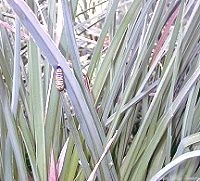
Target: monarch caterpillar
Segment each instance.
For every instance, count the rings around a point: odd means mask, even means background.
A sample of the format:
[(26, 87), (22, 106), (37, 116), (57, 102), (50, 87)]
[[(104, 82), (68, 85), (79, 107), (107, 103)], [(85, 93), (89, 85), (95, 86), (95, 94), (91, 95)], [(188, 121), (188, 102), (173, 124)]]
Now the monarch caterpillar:
[(55, 72), (55, 81), (56, 87), (60, 92), (64, 90), (65, 86), (64, 81), (64, 77), (62, 68), (58, 65)]

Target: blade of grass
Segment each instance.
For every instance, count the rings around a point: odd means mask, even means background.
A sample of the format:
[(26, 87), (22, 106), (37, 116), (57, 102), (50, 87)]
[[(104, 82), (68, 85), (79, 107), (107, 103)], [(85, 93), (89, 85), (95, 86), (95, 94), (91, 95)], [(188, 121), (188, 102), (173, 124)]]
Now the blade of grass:
[(85, 177), (88, 178), (90, 174), (91, 170), (85, 154), (83, 148), (82, 143), (83, 145), (83, 140), (82, 142), (78, 131), (76, 127), (75, 121), (71, 114), (70, 109), (70, 103), (67, 97), (67, 95), (63, 94), (62, 95), (63, 100), (62, 100), (65, 113), (66, 113), (67, 119), (67, 124), (69, 127), (70, 132), (71, 130), (71, 134), (75, 144), (77, 152), (79, 155), (80, 160), (82, 164), (83, 170), (85, 174)]
[[(188, 80), (178, 95), (171, 105), (168, 110), (161, 118), (159, 122), (160, 122), (152, 139), (151, 140), (144, 153), (144, 157), (137, 167), (137, 169), (135, 172), (135, 173), (132, 178), (144, 178), (144, 174), (143, 172), (147, 167), (149, 161), (156, 147), (160, 140), (160, 139), (157, 138), (162, 138), (162, 136), (166, 130), (168, 124), (171, 119), (181, 104), (188, 94), (188, 93), (194, 85), (200, 76), (200, 66), (198, 66), (198, 67), (193, 74), (190, 79), (191, 80)], [(142, 167), (144, 170), (141, 170)]]
[(11, 106), (11, 110), (14, 116), (16, 116), (18, 103), (19, 97), (20, 79), (20, 51), (21, 47), (20, 30), (20, 23), (18, 18), (16, 18), (15, 23), (15, 31), (16, 29), (15, 36), (15, 40), (14, 61), (13, 79), (12, 95)]
[(93, 90), (93, 94), (95, 101), (97, 101), (99, 97), (103, 87), (108, 75), (110, 67), (113, 57), (113, 52), (117, 52), (119, 46), (118, 46), (120, 42), (122, 37), (126, 30), (128, 25), (133, 18), (135, 19), (138, 16), (135, 14), (136, 10), (141, 8), (141, 1), (135, 0), (124, 18), (120, 26), (113, 39), (113, 40), (110, 45), (104, 60), (100, 67), (98, 73), (97, 71), (96, 77), (94, 81)]
[(70, 52), (72, 62), (75, 75), (79, 83), (83, 86), (83, 80), (81, 67), (80, 63), (80, 59), (78, 49), (76, 42), (74, 33), (73, 28), (73, 26), (69, 9), (67, 2), (68, 1), (62, 0), (61, 0), (62, 4), (63, 12), (64, 21), (65, 27), (64, 25), (65, 34), (71, 36), (66, 36), (68, 48), (69, 54)]
[(44, 112), (43, 97), (41, 73), (41, 60), (40, 53), (37, 48), (32, 39), (29, 43), (28, 45), (29, 51), (29, 64), (28, 62), (29, 67), (30, 87), (30, 98), (31, 106), (30, 104), (32, 114), (32, 118), (34, 125), (34, 133), (36, 145), (36, 162), (38, 166), (39, 173), (41, 181), (46, 181), (47, 179), (47, 171), (46, 158), (45, 141), (45, 137), (44, 116)]
[(172, 169), (186, 160), (191, 158), (198, 157), (200, 156), (200, 151), (198, 150), (194, 151), (192, 151), (184, 154), (180, 156), (171, 162), (162, 169), (154, 176), (149, 180), (152, 181), (156, 181), (161, 179), (172, 170)]
[(12, 155), (13, 151), (12, 153), (11, 143), (9, 139), (9, 137), (8, 135), (5, 141), (5, 146), (6, 144), (5, 148), (4, 163), (5, 168), (4, 173), (4, 180), (10, 179), (11, 181), (13, 177), (12, 170), (12, 160), (13, 162), (12, 158)]
[(71, 171), (70, 167), (72, 166), (76, 166), (73, 168), (75, 172), (76, 168), (77, 170), (77, 166), (78, 160), (76, 160), (76, 162), (72, 164), (73, 155), (75, 150), (74, 148), (75, 148), (74, 144), (71, 137), (70, 139), (69, 137), (69, 139), (66, 152), (65, 157), (65, 159), (61, 174), (59, 180), (64, 181), (74, 180), (71, 177), (71, 179), (69, 178), (70, 174), (70, 169)]
[[(153, 83), (153, 84), (146, 88), (146, 90), (145, 90), (130, 100), (129, 101), (129, 102), (124, 105), (120, 111), (120, 113), (122, 113), (129, 109), (132, 106), (136, 104), (146, 96), (154, 89), (155, 89), (159, 82), (157, 81)], [(115, 113), (113, 113), (106, 121), (106, 125), (105, 123), (106, 127), (115, 117), (117, 113), (116, 111)]]
[[(98, 114), (97, 116), (96, 110), (94, 106), (91, 94), (88, 91), (83, 80), (82, 72), (80, 64), (80, 58), (78, 54), (78, 50), (75, 39), (75, 34), (74, 36), (72, 21), (69, 13), (69, 9), (66, 2), (63, 0), (62, 3), (63, 11), (63, 15), (65, 24), (64, 28), (67, 40), (68, 49), (70, 54), (72, 58), (73, 68), (75, 72), (76, 77), (79, 83), (81, 88), (87, 104), (93, 118), (94, 122), (94, 126), (98, 128), (97, 131), (100, 133), (98, 133), (103, 141), (104, 139), (105, 141), (104, 132), (100, 123), (98, 119)], [(111, 162), (111, 157), (109, 159)], [(93, 124), (91, 121), (90, 124)]]
[[(116, 68), (116, 73), (114, 77), (113, 76), (113, 81), (110, 90), (111, 90), (106, 99), (104, 100), (107, 100), (105, 104), (106, 105), (105, 110), (102, 117), (102, 120), (105, 120), (107, 117), (109, 113), (114, 99), (121, 84), (121, 80), (123, 76), (123, 74), (119, 74), (118, 72), (124, 72), (124, 70), (126, 63), (127, 63), (130, 56), (130, 51), (132, 51), (133, 47), (134, 46), (135, 46), (134, 49), (137, 45), (137, 37), (138, 37), (142, 27), (143, 20), (145, 17), (148, 11), (151, 4), (148, 4), (144, 6), (140, 15), (136, 22), (134, 21), (134, 17), (131, 22), (131, 23), (133, 27), (133, 30), (130, 30), (130, 33), (127, 33), (128, 45), (125, 44), (124, 46), (126, 47), (126, 51), (125, 50), (121, 52), (120, 51), (120, 55), (118, 57), (119, 61), (116, 63), (121, 65), (117, 67)], [(137, 14), (139, 13), (135, 12), (137, 16)], [(126, 52), (124, 53), (124, 51)], [(109, 95), (109, 99), (108, 97)], [(136, 16), (135, 17), (136, 19)]]
[(2, 78), (0, 78), (0, 97), (3, 110), (4, 114), (6, 117), (5, 118), (8, 131), (9, 137), (12, 147), (15, 157), (17, 165), (18, 170), (19, 172), (19, 176), (20, 180), (25, 181), (27, 180), (27, 174), (25, 166), (24, 159), (22, 153), (22, 151), (19, 139), (17, 132), (17, 130), (12, 113), (11, 112), (9, 103), (7, 99), (7, 96), (5, 91), (5, 87), (3, 83)]
[(167, 144), (166, 146), (165, 136), (164, 138), (161, 142), (157, 148), (155, 153), (152, 159), (152, 160), (151, 164), (150, 169), (147, 176), (147, 180), (150, 180), (151, 177), (156, 174), (158, 170), (161, 170), (164, 164), (165, 160), (166, 150), (167, 152), (166, 148)]
[[(146, 114), (142, 124), (131, 147), (126, 157), (122, 166), (122, 173), (125, 173), (125, 177), (127, 179), (129, 175), (131, 168), (130, 168), (131, 166), (129, 165), (133, 165), (137, 154), (140, 147), (138, 144), (141, 145), (148, 127), (149, 127), (150, 122), (149, 121), (153, 122), (154, 114), (157, 110), (156, 108), (160, 102), (161, 98), (161, 94), (163, 97), (163, 94), (167, 86), (170, 79), (170, 75), (172, 74), (171, 67), (172, 66), (174, 61), (175, 53), (174, 54), (174, 55), (169, 62), (168, 65), (167, 69), (166, 69), (163, 77), (157, 89), (157, 91)], [(131, 161), (127, 161), (130, 160), (130, 157), (135, 159), (131, 159)], [(134, 154), (132, 155), (131, 156), (131, 151)], [(124, 172), (124, 167), (126, 171), (127, 172)], [(156, 121), (155, 118), (154, 121)], [(136, 146), (137, 144), (137, 148)]]
[(34, 180), (39, 180), (38, 170), (36, 162), (35, 149), (35, 145), (34, 140), (31, 133), (29, 126), (28, 128), (27, 120), (24, 119), (22, 112), (22, 109), (21, 112), (19, 119), (19, 130), (21, 134), (23, 141), (25, 145), (29, 160), (29, 161), (31, 165), (31, 171), (33, 175)]
[(118, 0), (116, 1), (110, 5), (109, 9), (106, 16), (105, 22), (102, 29), (100, 36), (98, 40), (97, 45), (94, 50), (94, 52), (92, 56), (92, 57), (88, 70), (88, 75), (90, 79), (92, 79), (95, 68), (96, 67), (98, 67), (98, 62), (99, 64), (98, 60), (99, 62), (101, 52), (106, 35), (108, 32), (108, 30), (112, 23), (114, 15), (116, 11), (119, 1), (120, 0)]
[[(135, 63), (128, 78), (127, 82), (127, 86), (126, 86), (120, 103), (117, 107), (116, 113), (117, 111), (118, 113), (115, 117), (115, 122), (112, 123), (112, 125), (109, 130), (108, 137), (108, 138), (112, 137), (112, 136), (117, 128), (120, 120), (119, 118), (120, 116), (120, 110), (122, 107), (127, 101), (129, 97), (132, 97), (134, 92), (136, 91), (138, 84), (137, 82), (139, 81), (141, 72), (142, 72), (142, 67), (146, 65), (147, 64), (145, 64), (148, 59), (145, 54), (149, 54), (148, 53), (147, 51), (142, 51), (136, 58)], [(156, 23), (154, 21), (161, 17), (157, 16), (161, 13), (159, 11), (157, 12), (156, 10), (156, 19), (153, 21), (152, 19), (152, 23)], [(164, 3), (163, 1), (159, 1), (157, 6), (160, 7), (162, 7)], [(144, 49), (145, 49), (147, 45), (143, 45)], [(147, 7), (147, 4), (146, 5)]]
[(194, 109), (196, 102), (198, 98), (198, 93), (200, 86), (199, 82), (197, 85), (198, 86), (193, 87), (189, 95), (187, 103), (185, 112), (183, 121), (182, 130), (181, 129), (182, 135), (181, 133), (182, 140), (185, 137), (190, 135), (191, 133), (193, 118), (195, 109)]
[(58, 91), (53, 83), (55, 83), (53, 79), (54, 77), (54, 72), (52, 69), (51, 74), (49, 82), (48, 80), (49, 84), (46, 101), (44, 117), (45, 123), (45, 133), (46, 141), (45, 139), (46, 145), (46, 155), (47, 161), (50, 157), (50, 148), (52, 147), (53, 141), (54, 136), (60, 136), (55, 131), (56, 124), (60, 124), (60, 120), (59, 122), (57, 118), (60, 117), (61, 111), (59, 92)]

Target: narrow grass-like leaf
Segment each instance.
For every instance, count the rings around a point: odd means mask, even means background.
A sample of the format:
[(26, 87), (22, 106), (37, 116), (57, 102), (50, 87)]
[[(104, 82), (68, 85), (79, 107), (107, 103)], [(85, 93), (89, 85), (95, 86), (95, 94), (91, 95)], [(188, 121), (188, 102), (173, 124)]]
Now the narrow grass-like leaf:
[(179, 145), (176, 153), (174, 157), (175, 158), (176, 158), (182, 154), (183, 152), (184, 154), (184, 150), (187, 150), (187, 146), (188, 147), (199, 142), (200, 142), (200, 133), (197, 133), (193, 134), (182, 139)]
[(54, 29), (56, 28), (55, 26), (56, 22), (55, 24), (56, 20), (56, 1), (54, 0), (50, 1), (48, 1), (48, 19), (47, 26), (49, 35), (53, 38), (54, 38)]
[(133, 178), (144, 178), (144, 174), (142, 170), (141, 171), (141, 167), (143, 168), (147, 168), (147, 164), (150, 159), (151, 155), (152, 155), (155, 148), (160, 140), (156, 138), (161, 138), (161, 135), (163, 135), (170, 120), (179, 107), (182, 102), (186, 97), (191, 88), (193, 87), (200, 75), (200, 66), (198, 66), (198, 67), (195, 71), (191, 77), (190, 81), (187, 81), (187, 82), (171, 105), (166, 113), (161, 117), (160, 122), (152, 139), (150, 143), (144, 153), (144, 159), (140, 162), (134, 175)]
[(114, 15), (116, 11), (117, 6), (119, 2), (119, 0), (116, 1), (110, 5), (112, 7), (110, 7), (106, 16), (105, 22), (103, 26), (103, 28), (101, 32), (100, 36), (98, 40), (97, 46), (95, 47), (94, 52), (92, 56), (92, 59), (89, 66), (88, 71), (88, 75), (90, 79), (92, 79), (94, 70), (95, 70), (95, 67), (98, 67), (100, 56), (101, 51), (103, 46), (104, 40), (106, 36), (106, 35), (108, 32), (108, 30), (112, 22)]
[(61, 113), (61, 105), (60, 101), (59, 94), (58, 90), (56, 88), (53, 83), (55, 83), (53, 79), (54, 77), (54, 72), (52, 69), (51, 76), (49, 82), (48, 92), (47, 93), (44, 117), (45, 123), (45, 133), (46, 141), (45, 139), (46, 145), (46, 158), (49, 159), (50, 153), (50, 148), (52, 147), (53, 141), (54, 136), (58, 136), (58, 135), (55, 131), (55, 127), (58, 127), (55, 125), (60, 124), (60, 121), (56, 118), (60, 117)]
[[(75, 161), (77, 162), (72, 163), (72, 161), (75, 149), (74, 144), (71, 137), (70, 139), (69, 137), (69, 139), (66, 152), (65, 157), (65, 159), (61, 174), (59, 180), (63, 181), (67, 180), (68, 181), (70, 180), (69, 175), (70, 177), (70, 172), (71, 166), (74, 167), (72, 166), (77, 165), (73, 168), (75, 172), (76, 168), (77, 170), (77, 166), (78, 160)], [(71, 178), (72, 180), (74, 179), (72, 178)]]
[[(129, 101), (129, 102), (125, 104), (122, 108), (119, 113), (122, 113), (128, 109), (132, 106), (137, 103), (143, 98), (149, 94), (158, 84), (158, 81), (154, 83), (147, 88), (147, 90), (145, 90), (130, 100)], [(116, 113), (113, 113), (106, 121), (106, 125), (108, 125), (115, 117)]]
[(33, 41), (34, 40), (30, 40), (29, 45), (29, 61), (30, 89), (30, 98), (31, 106), (30, 104), (32, 114), (32, 118), (34, 126), (34, 135), (36, 143), (36, 162), (38, 166), (39, 173), (41, 181), (46, 181), (47, 179), (47, 171), (46, 158), (45, 141), (44, 112), (43, 96), (42, 87), (42, 83), (41, 76), (42, 78), (41, 69), (41, 64), (40, 53), (37, 48)]
[(152, 159), (150, 170), (148, 171), (148, 175), (146, 180), (150, 180), (151, 177), (156, 174), (158, 170), (162, 169), (163, 163), (164, 165), (166, 152), (167, 151), (166, 148), (167, 144), (166, 146), (166, 141), (162, 141), (157, 148), (157, 149)]
[[(157, 91), (154, 97), (148, 110), (148, 111), (145, 116), (142, 124), (131, 147), (122, 167), (122, 173), (126, 174), (125, 178), (127, 179), (128, 178), (128, 174), (130, 170), (131, 168), (128, 166), (133, 165), (134, 161), (137, 161), (134, 159), (131, 160), (133, 161), (128, 161), (131, 158), (129, 157), (136, 158), (137, 152), (140, 150), (137, 150), (141, 147), (136, 144), (138, 144), (141, 145), (145, 135), (147, 135), (143, 133), (146, 132), (148, 127), (149, 127), (150, 121), (151, 119), (151, 123), (153, 122), (153, 119), (156, 113), (156, 107), (160, 105), (159, 104), (161, 100), (161, 96), (164, 92), (168, 85), (169, 80), (170, 80), (169, 78), (172, 72), (171, 71), (171, 66), (172, 66), (174, 61), (174, 57), (172, 57), (168, 64), (168, 66), (166, 70), (165, 71), (165, 77), (164, 75), (157, 89)], [(124, 168), (128, 169), (129, 171), (125, 172), (124, 173)], [(133, 155), (131, 157), (131, 153), (132, 151)], [(157, 120), (155, 119), (154, 119), (155, 122)], [(137, 148), (136, 146), (137, 145)], [(126, 162), (127, 161), (127, 164)]]
[(186, 160), (191, 158), (200, 156), (200, 151), (198, 150), (194, 151), (192, 151), (184, 154), (180, 156), (167, 165), (162, 169), (154, 176), (149, 180), (152, 181), (157, 181), (159, 180), (168, 173), (176, 166), (180, 164)]
[[(78, 54), (78, 49), (76, 44), (75, 37), (73, 30), (73, 27), (70, 14), (69, 13), (69, 8), (66, 2), (63, 0), (62, 3), (63, 11), (63, 15), (65, 24), (64, 28), (65, 32), (65, 36), (67, 39), (68, 51), (72, 58), (72, 62), (75, 75), (79, 83), (82, 90), (83, 94), (85, 98), (86, 103), (90, 111), (94, 121), (94, 126), (97, 127), (98, 134), (99, 134), (102, 140), (105, 140), (104, 133), (104, 132), (98, 120), (98, 116), (96, 112), (96, 110), (93, 103), (92, 97), (88, 90), (87, 89), (83, 80), (82, 72), (80, 64), (80, 58)], [(90, 122), (90, 124), (93, 124), (93, 122)], [(91, 134), (95, 134), (97, 133), (93, 133)]]
[(21, 134), (21, 136), (25, 145), (29, 160), (29, 161), (31, 165), (31, 169), (33, 176), (34, 180), (39, 180), (38, 168), (36, 163), (35, 146), (35, 145), (32, 134), (31, 133), (29, 126), (28, 128), (27, 120), (24, 119), (24, 116), (23, 118), (21, 113), (20, 115), (21, 115), (19, 119), (19, 126), (20, 126), (19, 130)]
[(25, 181), (27, 180), (27, 174), (26, 172), (24, 159), (22, 154), (22, 150), (20, 146), (20, 143), (19, 138), (17, 132), (17, 130), (12, 113), (11, 114), (10, 106), (8, 102), (5, 90), (5, 87), (1, 78), (0, 79), (0, 97), (3, 110), (4, 114), (6, 117), (5, 118), (8, 131), (9, 138), (12, 146), (16, 161), (18, 168), (20, 180)]
[(62, 102), (63, 102), (64, 111), (66, 112), (67, 120), (66, 119), (68, 127), (69, 125), (69, 129), (71, 132), (71, 136), (72, 134), (73, 138), (76, 148), (77, 152), (79, 155), (80, 160), (82, 164), (83, 170), (85, 173), (86, 177), (89, 177), (91, 170), (85, 154), (82, 145), (83, 144), (82, 142), (78, 131), (76, 127), (75, 120), (72, 116), (70, 112), (70, 101), (68, 99), (66, 94), (62, 94), (62, 98), (63, 98)]
[[(108, 135), (109, 138), (112, 137), (112, 136), (117, 128), (120, 120), (119, 118), (120, 116), (120, 111), (119, 111), (122, 107), (127, 101), (129, 97), (133, 96), (133, 94), (136, 90), (138, 85), (139, 79), (142, 72), (142, 67), (146, 65), (145, 64), (148, 59), (146, 59), (146, 54), (148, 54), (148, 51), (144, 51), (136, 57), (136, 59), (134, 63), (133, 69), (131, 70), (130, 75), (127, 82), (127, 85), (122, 96), (122, 101), (121, 99), (119, 106), (118, 104), (117, 110), (118, 114), (116, 114), (115, 118), (115, 122), (111, 123), (113, 124), (110, 129)], [(163, 3), (162, 1), (158, 1), (160, 7), (161, 5), (161, 8)], [(142, 45), (145, 47), (146, 47), (146, 45)], [(157, 14), (157, 12), (154, 13)], [(148, 8), (147, 4), (146, 5)], [(159, 15), (159, 12), (158, 13)]]
[(141, 2), (136, 0), (132, 5), (124, 18), (120, 26), (120, 27), (115, 35), (115, 36), (112, 41), (104, 60), (96, 75), (96, 77), (94, 81), (93, 89), (93, 93), (95, 101), (97, 101), (99, 97), (102, 90), (102, 88), (106, 80), (110, 67), (113, 57), (113, 52), (115, 52), (118, 50), (119, 46), (118, 46), (120, 42), (122, 37), (126, 30), (128, 25), (133, 18), (135, 19), (137, 16), (138, 15), (134, 14), (136, 10), (140, 9), (141, 3)]
[(16, 18), (15, 23), (16, 26), (15, 27), (16, 30), (15, 35), (15, 44), (14, 59), (13, 82), (12, 93), (11, 110), (14, 116), (16, 116), (18, 103), (19, 96), (20, 80), (20, 51), (21, 47), (20, 42), (20, 23), (18, 18)]
[(56, 165), (54, 156), (53, 151), (52, 149), (51, 153), (51, 157), (50, 161), (49, 168), (48, 180), (53, 181), (57, 181), (58, 179), (58, 175)]
[(0, 179), (3, 180), (5, 172), (5, 167), (6, 169), (4, 162), (5, 158), (4, 160), (4, 154), (6, 153), (5, 148), (4, 149), (3, 145), (6, 145), (5, 142), (6, 141), (5, 136), (6, 133), (5, 128), (5, 120), (3, 116), (3, 113), (2, 106), (0, 106), (0, 130), (1, 134), (0, 145)]
[[(124, 72), (124, 69), (126, 64), (130, 58), (130, 53), (134, 46), (135, 51), (137, 51), (137, 40), (138, 42), (137, 37), (138, 37), (142, 27), (143, 22), (147, 13), (149, 9), (150, 4), (148, 4), (144, 6), (140, 15), (137, 22), (134, 21), (134, 18), (130, 23), (133, 25), (131, 26), (135, 29), (129, 31), (126, 36), (127, 40), (125, 42), (128, 40), (128, 44), (126, 48), (126, 52), (125, 50), (121, 52), (120, 53), (119, 58), (117, 64), (120, 64), (120, 66), (116, 66), (115, 70), (116, 72), (115, 76), (113, 78), (113, 82), (110, 89), (110, 93), (108, 94), (109, 98), (106, 98), (107, 102), (105, 104), (106, 106), (103, 115), (102, 119), (104, 120), (106, 119), (111, 107), (113, 101), (121, 84), (121, 80), (123, 76), (123, 74), (119, 74), (118, 72)], [(145, 83), (147, 82), (143, 81), (144, 84), (147, 84)], [(138, 14), (135, 11), (136, 15)], [(123, 45), (126, 46), (126, 45), (127, 44)], [(140, 92), (139, 90), (138, 94)], [(142, 88), (143, 89), (144, 85)], [(128, 85), (130, 85), (129, 83)], [(138, 74), (139, 76), (139, 73)]]
[(186, 109), (183, 121), (182, 132), (182, 138), (183, 138), (191, 134), (192, 123), (195, 109), (194, 109), (198, 94), (199, 87), (199, 83), (198, 82), (197, 86), (193, 87), (189, 95), (186, 107)]
[(12, 153), (11, 143), (9, 139), (9, 135), (8, 135), (5, 141), (5, 146), (6, 144), (4, 152), (4, 167), (5, 165), (4, 169), (5, 167), (4, 172), (4, 180), (10, 179), (11, 181), (12, 179), (12, 155), (13, 151)]
[(75, 39), (74, 31), (73, 30), (73, 26), (67, 1), (63, 0), (62, 1), (63, 14), (64, 20), (64, 24), (65, 24), (64, 28), (67, 40), (68, 50), (71, 56), (71, 58), (73, 66), (74, 72), (78, 81), (82, 84), (83, 83), (82, 78), (82, 73), (81, 69), (80, 60), (79, 56), (78, 49)]
[(97, 169), (99, 166), (101, 162), (105, 156), (106, 154), (109, 150), (111, 146), (111, 145), (114, 141), (117, 135), (117, 132), (116, 132), (112, 139), (108, 141), (108, 142), (103, 153), (102, 154), (102, 155), (97, 163), (94, 168), (90, 176), (87, 181), (94, 181), (96, 177), (95, 175), (97, 171)]

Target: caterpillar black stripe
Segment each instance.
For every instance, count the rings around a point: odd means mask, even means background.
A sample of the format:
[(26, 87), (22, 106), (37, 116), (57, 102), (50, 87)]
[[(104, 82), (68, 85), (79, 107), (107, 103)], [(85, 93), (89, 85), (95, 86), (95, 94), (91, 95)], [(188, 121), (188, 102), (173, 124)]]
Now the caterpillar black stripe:
[(60, 92), (64, 90), (65, 86), (64, 81), (64, 76), (62, 68), (58, 65), (55, 72), (55, 79), (56, 87)]

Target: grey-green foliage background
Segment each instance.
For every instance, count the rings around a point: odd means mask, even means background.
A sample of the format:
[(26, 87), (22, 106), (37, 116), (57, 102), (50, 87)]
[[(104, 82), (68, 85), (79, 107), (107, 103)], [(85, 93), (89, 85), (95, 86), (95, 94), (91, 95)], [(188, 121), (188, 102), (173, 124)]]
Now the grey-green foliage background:
[[(199, 111), (200, 107), (199, 94), (199, 81), (200, 69), (199, 65), (200, 11), (200, 4), (199, 0), (181, 1), (170, 0), (127, 1), (123, 0), (109, 1), (64, 0), (38, 1), (7, 0), (0, 2), (0, 75), (0, 180), (70, 180), (85, 180), (89, 179), (108, 180), (158, 180), (162, 178), (176, 180), (199, 179), (199, 142), (200, 138)], [(55, 88), (54, 71), (58, 64), (62, 67), (67, 91), (60, 92)], [(89, 177), (100, 158), (103, 159), (94, 175)], [(111, 146), (108, 140), (112, 140)]]

